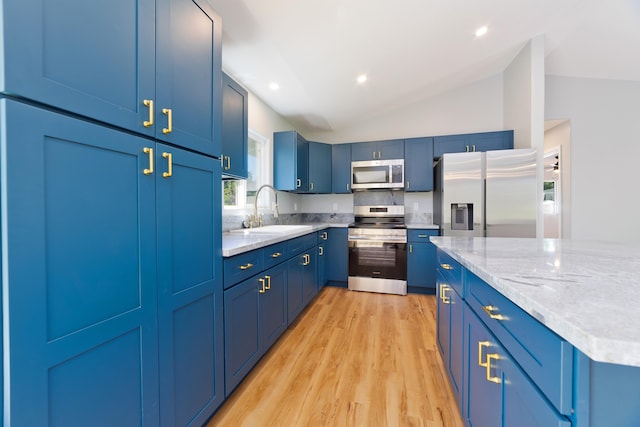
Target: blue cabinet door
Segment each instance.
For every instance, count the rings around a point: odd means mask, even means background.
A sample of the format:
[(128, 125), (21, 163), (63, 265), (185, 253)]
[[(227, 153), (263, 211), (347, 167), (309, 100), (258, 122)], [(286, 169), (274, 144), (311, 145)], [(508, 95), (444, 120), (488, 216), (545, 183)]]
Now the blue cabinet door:
[(287, 262), (288, 279), (287, 284), (287, 322), (289, 326), (293, 322), (303, 309), (303, 282), (304, 278), (303, 271), (304, 266), (303, 265), (306, 261), (305, 254), (302, 254), (295, 256)]
[(241, 86), (227, 75), (223, 73), (222, 98), (222, 171), (223, 175), (238, 178), (248, 178), (248, 91)]
[(242, 282), (235, 286), (224, 291), (224, 314), (225, 322), (224, 326), (225, 354), (225, 393), (228, 397), (236, 387), (261, 357), (259, 315), (260, 294), (261, 284), (256, 276)]
[(220, 165), (217, 159), (159, 144), (155, 149), (156, 163), (157, 246), (159, 343), (160, 357), (160, 406), (162, 422), (171, 425), (202, 425), (224, 399), (223, 356), (223, 325), (222, 263), (218, 253), (221, 246), (220, 189)]
[(405, 191), (410, 192), (423, 192), (432, 191), (434, 186), (433, 165), (433, 138), (418, 138), (406, 139), (404, 143), (405, 173)]
[(157, 24), (156, 37), (156, 113), (155, 135), (159, 139), (209, 155), (219, 156), (221, 151), (222, 88), (221, 61), (221, 39), (222, 35), (221, 20), (205, 0), (157, 0), (156, 19)]
[(345, 193), (351, 193), (351, 144), (334, 144), (330, 146), (332, 150), (331, 157), (331, 192), (336, 194)]
[(331, 145), (317, 142), (308, 142), (308, 167), (309, 193), (326, 194), (331, 193), (332, 182), (331, 181), (331, 169), (332, 165), (331, 156)]
[(12, 349), (5, 357), (5, 410), (12, 425), (30, 425), (155, 426), (159, 424), (156, 262), (155, 175), (142, 172), (149, 166), (149, 157), (143, 150), (152, 146), (148, 140), (3, 99), (0, 104), (2, 120), (3, 220), (3, 295), (10, 297), (5, 302), (5, 343)]
[(307, 306), (312, 299), (316, 296), (318, 291), (317, 276), (318, 262), (317, 247), (313, 247), (308, 249), (305, 253), (306, 258), (303, 264), (303, 308)]
[(352, 161), (374, 160), (395, 159), (404, 159), (404, 140), (381, 140), (383, 141), (363, 142), (355, 143), (351, 144), (351, 153)]
[(511, 130), (507, 131), (488, 132), (471, 134), (469, 136), (469, 143), (471, 146), (471, 151), (481, 151), (481, 152), (493, 150), (499, 150), (512, 149), (514, 142), (514, 132)]
[(93, 2), (70, 0), (52, 5), (45, 0), (28, 1), (6, 1), (2, 4), (4, 39), (3, 75), (2, 92), (38, 101), (58, 108), (147, 135), (154, 135), (154, 127), (144, 127), (143, 122), (149, 119), (149, 110), (144, 104), (144, 99), (153, 100), (155, 96), (155, 0)]
[(326, 263), (327, 281), (342, 282), (346, 283), (348, 280), (348, 253), (347, 228), (338, 228), (337, 227), (328, 229), (328, 235), (327, 248), (326, 252), (328, 257)]
[(301, 135), (294, 131), (274, 132), (274, 185), (276, 189), (283, 191), (301, 192), (306, 193), (309, 187), (308, 180), (308, 166), (309, 144)]
[(437, 258), (437, 250), (434, 244), (429, 241), (429, 236), (438, 236), (438, 230), (422, 229), (411, 229), (408, 233), (409, 250), (407, 257), (407, 283), (409, 287), (415, 287), (427, 289), (433, 292), (435, 290)]
[(261, 276), (265, 282), (265, 291), (260, 294), (260, 333), (262, 353), (266, 352), (280, 336), (287, 327), (287, 268), (286, 263), (282, 263), (264, 272)]
[(327, 258), (327, 254), (326, 252), (327, 248), (327, 244), (323, 243), (317, 246), (317, 283), (318, 291), (325, 286), (327, 279), (326, 262)]
[(377, 160), (377, 155), (378, 147), (376, 142), (360, 142), (351, 144), (351, 155), (352, 161)]
[(440, 158), (442, 154), (446, 153), (465, 152), (473, 151), (470, 144), (469, 135), (465, 134), (461, 135), (454, 135), (438, 136), (434, 137), (434, 158)]

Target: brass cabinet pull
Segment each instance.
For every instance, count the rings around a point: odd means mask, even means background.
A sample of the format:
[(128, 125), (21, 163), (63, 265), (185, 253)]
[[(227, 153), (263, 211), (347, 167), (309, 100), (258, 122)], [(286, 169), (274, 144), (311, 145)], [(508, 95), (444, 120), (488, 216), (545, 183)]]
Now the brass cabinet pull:
[(328, 234), (326, 231), (321, 234), (321, 238), (326, 241), (327, 239), (328, 241)]
[(441, 284), (440, 289), (440, 297), (441, 301), (445, 304), (450, 304), (450, 298), (446, 296), (446, 293), (449, 289), (448, 285), (444, 284)]
[(253, 264), (252, 263), (248, 263), (244, 265), (242, 265), (239, 267), (241, 270), (245, 270), (249, 269), (253, 267)]
[(163, 152), (162, 155), (163, 158), (167, 159), (168, 166), (168, 170), (162, 174), (163, 178), (167, 178), (172, 176), (172, 154), (167, 152)]
[(497, 360), (501, 359), (499, 354), (487, 354), (486, 367), (485, 365), (486, 373), (486, 377), (487, 381), (499, 384), (501, 383), (501, 378), (499, 377), (492, 377), (491, 374), (491, 360)]
[(419, 233), (418, 238), (426, 238), (429, 236), (425, 234), (420, 234)]
[(303, 266), (306, 266), (310, 264), (310, 256), (308, 254), (304, 254), (303, 257), (304, 261), (303, 262)]
[(260, 278), (258, 279), (261, 284), (261, 288), (259, 289), (259, 293), (264, 293), (266, 292), (265, 287), (265, 280), (264, 278)]
[(412, 244), (409, 244), (409, 252), (412, 253)]
[(168, 127), (162, 129), (162, 131), (165, 135), (172, 132), (172, 109), (164, 108), (163, 107), (162, 112), (162, 113), (167, 116), (168, 123)]
[(312, 182), (310, 182), (310, 190), (313, 190), (314, 188), (314, 183)]
[(278, 257), (282, 256), (282, 253), (278, 252), (274, 253), (270, 256), (273, 258), (278, 258)]
[(300, 188), (301, 186), (301, 179), (297, 179), (296, 182), (297, 183), (296, 188)]
[(372, 154), (374, 160), (375, 158), (376, 160), (376, 154), (375, 150)]
[(476, 152), (476, 145), (474, 145), (476, 144), (472, 145), (472, 151), (475, 152)]
[(381, 159), (381, 153), (382, 152), (378, 151), (378, 159)]
[(322, 256), (323, 256), (324, 253), (323, 248), (322, 246), (319, 246), (319, 255)]
[(450, 265), (445, 263), (446, 264), (441, 264), (441, 267), (446, 270), (451, 270), (454, 268)]
[(500, 320), (505, 320), (504, 316), (501, 314), (495, 314), (492, 312), (498, 310), (498, 308), (490, 305), (486, 305), (488, 306), (482, 306), (483, 309), (491, 319)]
[(407, 190), (410, 189), (410, 182), (408, 179), (406, 182), (406, 188)]
[(153, 125), (154, 121), (154, 104), (153, 100), (150, 100), (146, 99), (143, 101), (143, 105), (149, 108), (149, 119), (145, 121), (143, 121), (143, 126), (145, 127), (149, 127)]
[(153, 148), (148, 147), (144, 147), (143, 152), (149, 156), (149, 168), (144, 169), (143, 172), (146, 175), (152, 174), (154, 171), (154, 159)]
[(350, 185), (348, 184), (346, 184), (346, 190), (348, 191), (350, 189)]
[(479, 342), (478, 343), (478, 365), (481, 367), (485, 367), (487, 366), (487, 362), (483, 362), (482, 352), (484, 347), (490, 346), (492, 344), (488, 341), (481, 341)]
[(266, 290), (270, 290), (271, 288), (271, 276), (267, 275), (266, 274), (265, 278), (267, 282), (267, 284), (265, 288)]
[(230, 170), (231, 168), (231, 163), (230, 156), (225, 156), (226, 158), (227, 163), (224, 169), (226, 170)]

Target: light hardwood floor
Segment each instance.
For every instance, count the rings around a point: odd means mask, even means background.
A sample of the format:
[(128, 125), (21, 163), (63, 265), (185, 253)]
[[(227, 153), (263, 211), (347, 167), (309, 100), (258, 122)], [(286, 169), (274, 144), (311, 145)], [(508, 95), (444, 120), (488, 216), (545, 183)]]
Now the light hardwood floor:
[(341, 288), (325, 287), (295, 323), (291, 326), (229, 398), (207, 426), (287, 426), (422, 426), (463, 427), (437, 348), (436, 337), (436, 301), (434, 296), (418, 295), (399, 296), (349, 291)]

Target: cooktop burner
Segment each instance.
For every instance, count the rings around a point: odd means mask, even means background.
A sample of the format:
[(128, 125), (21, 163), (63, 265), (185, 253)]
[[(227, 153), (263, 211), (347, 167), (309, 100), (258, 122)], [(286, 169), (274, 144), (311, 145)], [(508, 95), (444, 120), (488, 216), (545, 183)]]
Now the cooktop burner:
[(354, 209), (355, 222), (349, 225), (350, 228), (373, 228), (396, 229), (402, 229), (406, 228), (404, 220), (404, 206), (393, 205), (385, 206), (355, 206)]

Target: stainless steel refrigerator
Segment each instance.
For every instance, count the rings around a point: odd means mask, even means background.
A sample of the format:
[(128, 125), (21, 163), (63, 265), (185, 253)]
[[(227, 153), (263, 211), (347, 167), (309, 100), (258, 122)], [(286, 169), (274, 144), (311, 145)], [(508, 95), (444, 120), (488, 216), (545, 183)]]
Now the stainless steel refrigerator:
[(515, 149), (497, 151), (443, 154), (435, 167), (434, 223), (439, 224), (444, 236), (508, 237), (536, 237), (536, 220), (538, 191), (537, 184), (536, 149)]

